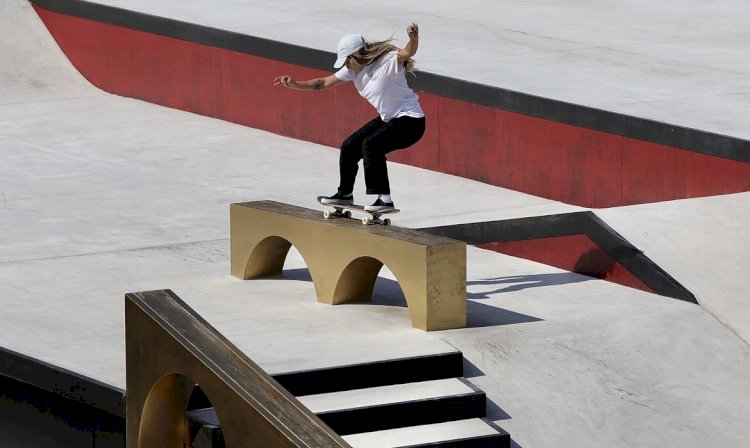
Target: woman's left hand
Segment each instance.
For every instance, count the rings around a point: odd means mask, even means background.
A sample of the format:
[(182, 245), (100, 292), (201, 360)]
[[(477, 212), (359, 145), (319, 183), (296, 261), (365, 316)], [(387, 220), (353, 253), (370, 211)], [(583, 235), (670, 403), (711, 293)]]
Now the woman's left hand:
[(407, 28), (406, 32), (407, 32), (408, 37), (411, 39), (418, 39), (419, 37), (419, 32), (418, 25), (415, 23), (411, 23)]

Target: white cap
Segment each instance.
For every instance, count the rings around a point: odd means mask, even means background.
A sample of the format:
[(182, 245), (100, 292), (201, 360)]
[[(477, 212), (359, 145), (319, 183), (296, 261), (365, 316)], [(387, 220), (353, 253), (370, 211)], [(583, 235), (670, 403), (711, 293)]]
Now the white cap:
[(341, 38), (337, 47), (337, 55), (338, 57), (334, 65), (334, 68), (340, 68), (345, 64), (347, 57), (355, 53), (366, 45), (364, 39), (361, 34), (350, 34)]

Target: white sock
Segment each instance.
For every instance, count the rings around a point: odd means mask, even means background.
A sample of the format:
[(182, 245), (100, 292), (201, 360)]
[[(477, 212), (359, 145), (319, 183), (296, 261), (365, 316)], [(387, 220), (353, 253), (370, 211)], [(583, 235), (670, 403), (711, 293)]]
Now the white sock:
[(390, 194), (381, 194), (383, 195), (378, 195), (378, 198), (381, 200), (386, 203), (392, 203), (393, 201)]

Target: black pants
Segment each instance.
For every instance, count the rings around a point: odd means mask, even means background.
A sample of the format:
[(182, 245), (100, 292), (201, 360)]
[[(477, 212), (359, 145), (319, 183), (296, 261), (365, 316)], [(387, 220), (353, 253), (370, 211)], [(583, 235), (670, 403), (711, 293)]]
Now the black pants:
[(341, 194), (352, 194), (358, 169), (358, 161), (362, 159), (365, 173), (366, 194), (390, 194), (390, 188), (386, 164), (386, 154), (398, 149), (406, 148), (417, 142), (423, 135), (425, 131), (425, 118), (403, 117), (391, 119), (387, 124), (379, 117), (371, 121), (355, 132), (344, 141), (341, 147), (339, 163), (340, 173), (340, 184), (338, 189)]

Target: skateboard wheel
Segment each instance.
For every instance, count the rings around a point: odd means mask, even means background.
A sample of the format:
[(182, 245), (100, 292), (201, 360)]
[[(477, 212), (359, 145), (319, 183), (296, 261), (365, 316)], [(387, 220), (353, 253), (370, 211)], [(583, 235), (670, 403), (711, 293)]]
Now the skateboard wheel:
[(343, 213), (345, 217), (350, 218), (351, 218), (352, 214), (350, 210), (349, 212), (348, 210)]
[(364, 225), (368, 225), (370, 223), (371, 219), (368, 217), (364, 217), (362, 218), (362, 222)]
[(386, 226), (390, 226), (391, 225), (391, 221), (390, 219), (386, 219), (385, 218), (384, 223)]
[(329, 219), (331, 216), (331, 212), (329, 211), (324, 211), (323, 214), (324, 219)]

